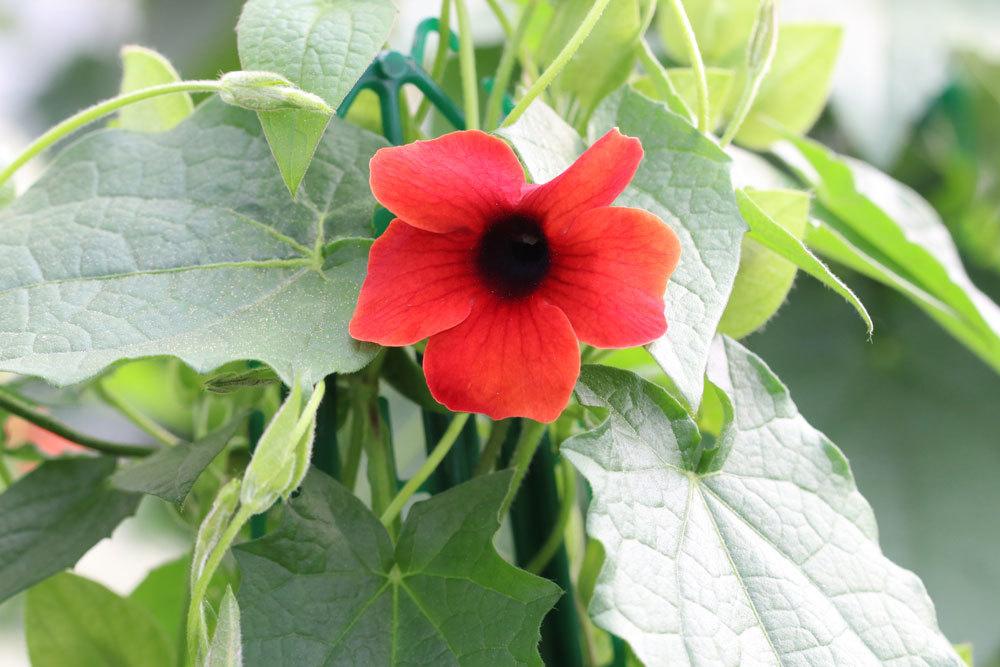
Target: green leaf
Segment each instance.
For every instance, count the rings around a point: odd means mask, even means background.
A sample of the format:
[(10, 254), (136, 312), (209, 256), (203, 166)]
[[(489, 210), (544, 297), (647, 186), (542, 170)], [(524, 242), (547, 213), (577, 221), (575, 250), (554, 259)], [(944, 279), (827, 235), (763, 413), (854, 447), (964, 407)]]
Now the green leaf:
[(510, 471), (480, 477), (417, 504), (410, 510), (395, 547), (380, 521), (346, 488), (315, 470), (307, 476), (300, 495), (289, 502), (279, 527), (260, 540), (239, 546), (235, 552), (243, 574), (239, 597), (242, 614), (246, 665), (399, 664), (542, 664), (537, 649), (540, 622), (560, 594), (554, 584), (512, 567), (498, 556), (491, 542), (499, 526), (498, 511), (511, 482)]
[(738, 210), (730, 178), (728, 156), (680, 117), (658, 104), (629, 89), (625, 89), (607, 99), (595, 114), (589, 130), (590, 140), (595, 140), (611, 127), (619, 127), (622, 132), (641, 140), (646, 155), (633, 181), (615, 203), (647, 210), (659, 216), (678, 233), (682, 247), (680, 262), (669, 282), (666, 294), (667, 334), (651, 345), (651, 352), (689, 405), (696, 408), (701, 398), (704, 372), (712, 339), (730, 294), (739, 262), (739, 248), (746, 226)]
[(162, 565), (150, 571), (128, 597), (130, 601), (144, 608), (157, 622), (170, 643), (181, 648), (184, 644), (184, 623), (188, 601), (188, 585), (191, 560), (189, 554)]
[(764, 325), (782, 304), (790, 288), (797, 268), (801, 269), (832, 289), (853, 306), (867, 327), (869, 337), (873, 332), (873, 323), (867, 311), (856, 295), (822, 262), (801, 241), (807, 228), (809, 211), (809, 196), (805, 193), (792, 190), (737, 190), (737, 200), (744, 218), (750, 226), (750, 231), (744, 239), (741, 257), (741, 266), (730, 300), (719, 327), (720, 331), (736, 338), (744, 337)]
[(135, 512), (141, 496), (114, 490), (107, 484), (107, 477), (114, 471), (115, 460), (107, 457), (50, 460), (20, 479), (0, 496), (0, 601), (66, 568), (71, 567), (96, 543), (109, 535), (121, 521)]
[(106, 667), (110, 665), (154, 667), (175, 667), (177, 653), (155, 621), (143, 607), (114, 593), (97, 583), (70, 573), (62, 573), (32, 588), (28, 593), (25, 614), (25, 633), (32, 667)]
[(932, 207), (915, 192), (865, 163), (839, 156), (812, 140), (795, 139), (793, 144), (783, 144), (780, 150), (782, 156), (816, 192), (817, 199), (828, 213), (823, 215), (821, 227), (807, 233), (807, 243), (821, 252), (901, 291), (996, 370), (1000, 371), (1000, 308), (972, 283), (962, 264), (959, 254), (944, 225)]
[[(728, 105), (734, 82), (735, 74), (733, 70), (713, 67), (707, 69), (706, 73), (709, 89), (709, 102), (711, 113), (710, 123), (713, 130), (719, 128)], [(697, 108), (697, 91), (695, 77), (691, 68), (672, 68), (667, 71), (677, 92), (689, 109)], [(667, 102), (647, 75), (632, 83), (636, 90), (657, 101)]]
[(91, 134), (62, 153), (43, 177), (12, 206), (0, 212), (0, 255), (6, 268), (0, 281), (0, 368), (64, 385), (86, 379), (119, 359), (161, 355), (176, 355), (202, 373), (237, 359), (256, 359), (270, 365), (288, 384), (298, 372), (303, 383), (313, 383), (332, 372), (352, 372), (368, 363), (376, 347), (351, 340), (347, 327), (365, 271), (369, 241), (346, 237), (369, 236), (375, 203), (368, 188), (368, 161), (384, 141), (339, 119), (318, 150), (315, 164), (295, 203), (269, 164), (268, 148), (253, 114), (212, 99), (173, 131), (143, 135), (114, 130)]
[(4, 208), (12, 203), (16, 200), (17, 194), (16, 185), (12, 179), (9, 179), (0, 185), (0, 209)]
[[(250, 0), (245, 4), (237, 27), (239, 56), (244, 69), (279, 73), (303, 90), (319, 95), (333, 108), (337, 107), (375, 57), (387, 39), (397, 11), (391, 0)], [(295, 196), (328, 124), (328, 118), (320, 114), (296, 110), (261, 112), (260, 120), (287, 188)]]
[(242, 643), (240, 623), (240, 610), (231, 588), (227, 588), (222, 601), (218, 621), (204, 661), (204, 667), (242, 667)]
[(797, 134), (805, 134), (817, 120), (828, 98), (843, 34), (840, 26), (821, 24), (785, 24), (779, 30), (777, 49), (769, 71), (762, 83), (757, 97), (735, 140), (745, 146), (756, 149), (765, 149), (784, 138), (783, 130)]
[[(683, 0), (683, 4), (696, 36), (699, 48), (706, 64), (733, 67), (743, 63), (745, 48), (758, 12), (759, 0)], [(671, 60), (684, 64), (689, 64), (681, 30), (668, 12), (660, 12), (658, 18), (658, 30)]]
[[(171, 129), (190, 115), (195, 110), (191, 97), (188, 93), (168, 94), (122, 108), (113, 125), (120, 128), (139, 132), (159, 132)], [(155, 51), (141, 46), (131, 45), (122, 48), (121, 55), (123, 70), (120, 93), (132, 92), (143, 88), (180, 81), (180, 77), (170, 62), (163, 56)]]
[(117, 488), (122, 490), (155, 495), (178, 506), (182, 504), (199, 476), (218, 455), (241, 427), (245, 426), (245, 421), (238, 415), (222, 427), (195, 443), (183, 442), (171, 447), (164, 447), (151, 456), (119, 469), (111, 478), (111, 483)]
[(761, 360), (730, 339), (719, 339), (709, 374), (723, 400), (727, 419), (712, 448), (704, 448), (695, 424), (663, 390), (623, 370), (585, 366), (577, 392), (582, 404), (607, 410), (607, 419), (595, 429), (564, 442), (563, 451), (592, 484), (593, 499), (588, 515), (588, 531), (603, 543), (608, 557), (596, 585), (590, 611), (597, 624), (626, 640), (644, 663), (699, 665), (738, 664), (883, 665), (892, 662), (941, 665), (960, 665), (957, 655), (937, 627), (933, 606), (917, 576), (887, 560), (880, 551), (873, 512), (857, 490), (844, 454), (800, 416), (785, 387)]
[[(609, 3), (589, 35), (557, 78), (555, 84), (560, 89), (574, 94), (588, 113), (598, 102), (626, 82), (636, 61), (636, 47), (643, 24), (643, 14), (648, 11), (649, 0), (620, 0)], [(566, 0), (557, 4), (554, 16), (550, 24), (551, 29), (545, 40), (541, 55), (543, 63), (551, 62), (578, 28), (593, 4), (591, 0)]]

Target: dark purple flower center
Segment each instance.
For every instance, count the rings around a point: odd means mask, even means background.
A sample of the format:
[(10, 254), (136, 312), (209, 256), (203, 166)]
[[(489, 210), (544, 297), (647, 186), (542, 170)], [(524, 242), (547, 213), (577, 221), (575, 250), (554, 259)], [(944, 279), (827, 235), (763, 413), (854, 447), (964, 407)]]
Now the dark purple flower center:
[(541, 226), (532, 218), (515, 214), (492, 223), (481, 238), (477, 253), (477, 266), (482, 277), (492, 291), (505, 298), (525, 297), (537, 289), (549, 271), (551, 261), (549, 247)]

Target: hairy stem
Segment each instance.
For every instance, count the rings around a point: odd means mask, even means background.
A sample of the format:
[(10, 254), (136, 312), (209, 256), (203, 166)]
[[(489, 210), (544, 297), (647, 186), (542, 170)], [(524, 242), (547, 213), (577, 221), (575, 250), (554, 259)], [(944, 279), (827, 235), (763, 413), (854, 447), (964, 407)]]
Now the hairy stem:
[(479, 129), (479, 110), (478, 87), (472, 29), (466, 0), (455, 0), (459, 31), (460, 49), (459, 53), (466, 129)]
[(469, 417), (468, 413), (454, 415), (447, 429), (424, 463), (395, 496), (382, 514), (381, 520), (384, 525), (388, 526), (397, 518), (406, 502), (435, 471), (457, 440), (462, 429)]
[(507, 127), (517, 121), (530, 105), (552, 82), (569, 62), (589, 35), (611, 0), (596, 0), (585, 16), (577, 30), (552, 62), (532, 85), (505, 120), (502, 126)]
[(119, 95), (115, 97), (98, 103), (81, 111), (51, 128), (32, 143), (0, 173), (0, 184), (4, 183), (21, 167), (50, 146), (81, 128), (126, 106), (158, 96), (184, 92), (215, 92), (221, 88), (219, 81), (203, 80), (194, 80), (169, 83), (150, 87)]
[(505, 43), (494, 79), (493, 86), (487, 101), (485, 128), (490, 129), (496, 128), (499, 123), (504, 95), (510, 83), (519, 50), (538, 4), (538, 0), (530, 0), (523, 9), (514, 33)]
[(703, 59), (698, 45), (696, 36), (681, 0), (665, 0), (665, 4), (680, 28), (684, 43), (684, 47), (694, 75), (697, 94), (697, 106), (696, 110), (697, 126), (701, 132), (706, 133), (710, 132), (710, 105), (706, 71)]
[(81, 433), (35, 408), (28, 401), (6, 389), (0, 388), (0, 408), (24, 419), (52, 433), (84, 447), (115, 456), (142, 457), (154, 453), (156, 449), (145, 446), (112, 442), (97, 438)]

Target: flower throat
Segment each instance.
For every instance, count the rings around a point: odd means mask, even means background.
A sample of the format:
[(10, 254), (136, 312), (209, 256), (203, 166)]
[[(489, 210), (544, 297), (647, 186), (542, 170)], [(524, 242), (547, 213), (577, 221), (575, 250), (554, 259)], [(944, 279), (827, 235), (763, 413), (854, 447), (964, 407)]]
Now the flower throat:
[(480, 275), (491, 291), (505, 298), (517, 298), (527, 296), (537, 289), (550, 269), (550, 253), (548, 244), (540, 225), (534, 220), (525, 216), (513, 215), (494, 222), (487, 230), (480, 241), (476, 261)]

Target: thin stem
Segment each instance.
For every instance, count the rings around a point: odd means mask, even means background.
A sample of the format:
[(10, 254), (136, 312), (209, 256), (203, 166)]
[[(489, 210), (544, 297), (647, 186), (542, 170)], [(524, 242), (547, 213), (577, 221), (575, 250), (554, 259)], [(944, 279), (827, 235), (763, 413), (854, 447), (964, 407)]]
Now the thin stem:
[(517, 121), (530, 105), (552, 82), (559, 74), (590, 34), (597, 22), (601, 17), (610, 0), (596, 0), (585, 16), (577, 30), (552, 62), (532, 85), (505, 120), (502, 126), (506, 127)]
[(474, 472), (474, 476), (479, 476), (492, 471), (501, 452), (503, 444), (512, 422), (508, 419), (498, 421), (493, 422), (490, 433), (481, 453)]
[(499, 23), (506, 37), (509, 39), (512, 33), (512, 27), (510, 22), (505, 13), (500, 6), (497, 0), (486, 0), (488, 5)]
[(549, 563), (563, 542), (565, 530), (572, 512), (575, 506), (576, 494), (576, 478), (572, 467), (566, 459), (561, 459), (559, 465), (559, 470), (562, 481), (562, 495), (559, 513), (550, 533), (546, 540), (535, 555), (524, 568), (534, 574), (540, 574)]
[(420, 487), (434, 472), (451, 449), (468, 419), (470, 414), (465, 413), (454, 415), (447, 429), (424, 463), (396, 495), (381, 516), (382, 523), (387, 526), (391, 524), (400, 513), (404, 505)]
[[(430, 74), (432, 79), (436, 82), (440, 81), (444, 73), (447, 62), (451, 33), (450, 29), (451, 17), (451, 0), (442, 0), (438, 26), (438, 44)], [(419, 128), (426, 117), (431, 107), (431, 100), (425, 94), (413, 119), (413, 125)]]
[(177, 445), (181, 442), (179, 438), (130, 404), (125, 400), (109, 391), (103, 382), (98, 382), (96, 386), (99, 394), (104, 401), (113, 407), (139, 428), (165, 446), (170, 447)]
[(117, 443), (96, 438), (79, 432), (46, 414), (41, 412), (22, 398), (4, 389), (0, 389), (0, 408), (24, 419), (52, 433), (62, 437), (74, 443), (96, 451), (117, 456), (142, 457), (154, 453), (157, 449), (145, 446)]
[(724, 148), (732, 142), (745, 121), (757, 97), (764, 79), (768, 74), (776, 52), (778, 33), (777, 15), (774, 2), (770, 0), (763, 0), (748, 46), (746, 61), (746, 82), (734, 113), (720, 142), (720, 146)]
[(686, 118), (693, 123), (695, 120), (694, 115), (677, 91), (667, 70), (652, 51), (648, 41), (642, 37), (638, 51), (639, 60), (657, 91), (664, 99), (671, 111)]
[(680, 27), (686, 53), (694, 75), (697, 94), (697, 127), (703, 133), (708, 133), (710, 129), (710, 105), (706, 71), (703, 59), (698, 45), (696, 36), (681, 0), (664, 0), (666, 4)]
[(503, 502), (499, 515), (503, 516), (508, 512), (526, 475), (531, 462), (544, 434), (546, 429), (545, 425), (535, 421), (524, 419), (521, 426), (521, 432), (512, 457), (512, 464), (514, 468), (514, 473), (508, 493)]
[(466, 129), (479, 129), (479, 110), (478, 85), (472, 29), (466, 0), (455, 0), (459, 31), (460, 49), (459, 53)]
[(200, 650), (205, 651), (207, 642), (206, 631), (204, 627), (202, 605), (212, 579), (222, 560), (244, 525), (251, 518), (251, 511), (246, 507), (241, 507), (232, 519), (205, 561), (205, 565), (198, 579), (192, 589), (188, 610), (186, 626), (187, 648), (187, 665), (195, 665)]
[(4, 183), (22, 166), (50, 146), (84, 126), (129, 105), (162, 95), (185, 92), (215, 92), (221, 88), (219, 81), (203, 80), (194, 80), (169, 83), (150, 87), (122, 94), (110, 99), (98, 103), (81, 111), (51, 128), (32, 143), (0, 173), (0, 184)]
[(492, 87), (487, 103), (485, 128), (490, 129), (496, 128), (499, 123), (504, 95), (510, 83), (520, 46), (526, 34), (538, 4), (538, 0), (530, 0), (523, 9), (513, 36), (505, 42)]
[(0, 491), (6, 490), (8, 488), (13, 484), (14, 480), (12, 475), (7, 465), (6, 460), (3, 455), (4, 453), (2, 446), (0, 446)]
[(389, 425), (383, 421), (378, 399), (374, 394), (364, 402), (364, 415), (367, 420), (365, 436), (363, 440), (367, 458), (368, 478), (371, 488), (372, 510), (376, 515), (382, 515), (390, 504), (397, 490), (395, 464), (390, 442)]

